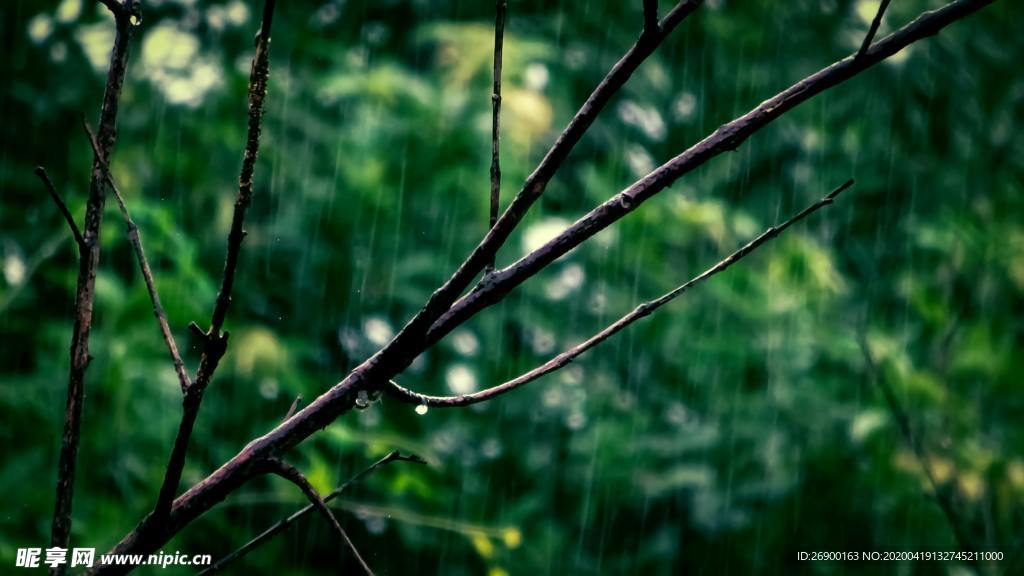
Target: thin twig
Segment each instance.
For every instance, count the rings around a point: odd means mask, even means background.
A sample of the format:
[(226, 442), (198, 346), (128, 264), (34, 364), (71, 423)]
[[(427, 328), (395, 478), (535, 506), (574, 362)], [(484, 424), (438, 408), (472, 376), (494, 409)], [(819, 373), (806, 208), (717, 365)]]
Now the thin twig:
[(37, 166), (34, 172), (40, 179), (43, 183), (60, 212), (66, 221), (71, 231), (75, 241), (80, 251), (86, 248), (85, 242), (72, 215), (63, 200), (60, 196), (46, 171), (42, 166)]
[(830, 193), (781, 224), (770, 228), (704, 272), (656, 299), (645, 302), (583, 342), (559, 354), (545, 363), (511, 380), (475, 393), (456, 396), (431, 396), (418, 393), (391, 381), (387, 393), (404, 402), (435, 407), (461, 407), (492, 399), (566, 366), (583, 353), (678, 297), (694, 286), (725, 270), (765, 243), (779, 235), (789, 227), (819, 209), (832, 203), (839, 194), (853, 184), (854, 180), (848, 180)]
[(935, 475), (931, 460), (920, 438), (914, 433), (907, 413), (884, 373), (873, 358), (865, 335), (860, 333), (858, 340), (870, 377), (882, 394), (903, 438), (911, 448), (930, 485), (934, 499), (942, 511), (952, 531), (962, 550), (968, 554), (970, 565), (976, 574), (981, 574), (980, 566), (976, 557), (977, 548), (973, 544), (955, 508), (950, 489), (940, 483)]
[(182, 416), (153, 515), (156, 524), (160, 524), (170, 510), (184, 467), (188, 446), (201, 404), (203, 395), (226, 349), (229, 332), (221, 332), (231, 298), (242, 241), (245, 236), (244, 221), (252, 196), (255, 165), (258, 152), (262, 118), (269, 71), (269, 48), (275, 0), (265, 0), (261, 27), (257, 37), (255, 54), (251, 65), (248, 95), (248, 126), (238, 190), (227, 245), (227, 252), (221, 286), (216, 299), (209, 330), (204, 333), (203, 351), (195, 379), (185, 392)]
[(290, 406), (283, 420), (286, 420), (292, 417), (300, 408), (302, 404), (303, 398), (301, 394), (296, 396), (295, 400), (293, 402)]
[(879, 27), (884, 14), (891, 0), (882, 0), (876, 13), (870, 25), (869, 30), (862, 43), (861, 46), (856, 55), (857, 58), (862, 57), (867, 51), (870, 46)]
[[(221, 571), (225, 566), (247, 554), (275, 535), (287, 529), (293, 524), (314, 510), (314, 506), (311, 504), (304, 507), (287, 517), (279, 521), (231, 553), (216, 562), (208, 568), (199, 573), (199, 576), (207, 576)], [(426, 463), (423, 459), (415, 455), (403, 455), (396, 450), (378, 460), (333, 490), (323, 498), (324, 503), (329, 502), (341, 495), (346, 489), (381, 467), (396, 461), (404, 461), (422, 464)]]
[(107, 184), (114, 195), (123, 218), (126, 224), (128, 238), (133, 248), (151, 301), (152, 307), (165, 343), (171, 357), (181, 390), (184, 394), (190, 385), (189, 377), (172, 332), (169, 326), (166, 313), (163, 308), (160, 300), (151, 268), (145, 255), (137, 225), (133, 221), (128, 210), (124, 199), (113, 179), (109, 166), (103, 158), (94, 134), (88, 124), (83, 119), (83, 127), (95, 154), (99, 159)]
[[(115, 34), (99, 118), (98, 156), (94, 154), (82, 236), (76, 287), (75, 318), (70, 349), (70, 365), (64, 423), (59, 459), (55, 501), (51, 532), (51, 546), (67, 549), (69, 542), (77, 456), (80, 439), (82, 412), (85, 393), (85, 373), (91, 360), (89, 341), (92, 323), (96, 273), (100, 255), (100, 238), (105, 202), (104, 178), (100, 158), (110, 158), (116, 140), (117, 130), (116, 125), (121, 93), (127, 67), (129, 45), (133, 27), (126, 13), (137, 14), (134, 0), (125, 0), (128, 4), (115, 13)], [(59, 576), (67, 571), (66, 563), (51, 568), (51, 574)]]
[[(492, 144), (491, 149), (492, 155), (490, 171), (490, 203), (489, 228), (493, 228), (498, 220), (499, 210), (501, 176), (499, 147), (500, 133), (500, 119), (502, 98), (501, 93), (501, 86), (503, 51), (503, 41), (507, 4), (507, 0), (496, 0), (496, 11), (493, 62), (492, 113)], [(485, 269), (489, 271), (495, 266), (493, 256)]]
[(267, 472), (280, 476), (296, 485), (310, 501), (312, 506), (320, 512), (332, 527), (337, 535), (343, 540), (367, 575), (373, 576), (373, 571), (362, 557), (353, 543), (323, 499), (312, 485), (298, 469), (277, 459), (269, 459), (264, 464)]
[[(494, 227), (450, 280), (433, 294), (425, 305), (392, 342), (292, 417), (264, 435), (254, 439), (227, 462), (176, 499), (160, 531), (148, 530), (145, 518), (110, 550), (110, 554), (146, 554), (154, 552), (182, 529), (237, 489), (256, 463), (285, 453), (353, 408), (359, 392), (387, 387), (387, 382), (447, 332), (512, 289), (537, 270), (635, 208), (635, 203), (657, 194), (682, 175), (743, 140), (801, 102), (848, 79), (915, 42), (935, 34), (947, 26), (991, 4), (994, 0), (955, 0), (943, 7), (923, 14), (909, 24), (872, 45), (864, 57), (853, 63), (849, 57), (803, 80), (735, 122), (724, 126), (697, 146), (674, 159), (569, 228), (570, 236), (562, 235), (541, 254), (532, 256), (526, 265), (488, 275), (482, 287), (471, 292), (456, 305), (451, 304), (483, 268), (542, 189), (550, 170), (556, 169), (570, 149), (556, 143), (551, 161), (543, 162), (529, 182), (538, 183), (520, 200), (513, 199)], [(621, 61), (606, 82), (621, 85), (633, 70), (621, 71), (622, 66), (635, 68), (634, 56), (627, 56), (625, 64)], [(673, 27), (671, 19), (693, 4), (681, 3), (661, 21), (660, 39)], [(585, 127), (574, 121), (560, 139), (577, 140)], [(124, 572), (124, 567), (103, 565), (91, 568), (88, 574)], [(601, 89), (598, 100), (605, 102), (618, 87)], [(593, 108), (586, 107), (577, 116), (588, 116)], [(487, 299), (480, 299), (483, 291), (488, 291)], [(631, 196), (629, 192), (644, 192), (639, 196)], [(582, 121), (588, 126), (594, 119)], [(423, 334), (432, 325), (431, 334)], [(477, 299), (471, 305), (467, 298)]]

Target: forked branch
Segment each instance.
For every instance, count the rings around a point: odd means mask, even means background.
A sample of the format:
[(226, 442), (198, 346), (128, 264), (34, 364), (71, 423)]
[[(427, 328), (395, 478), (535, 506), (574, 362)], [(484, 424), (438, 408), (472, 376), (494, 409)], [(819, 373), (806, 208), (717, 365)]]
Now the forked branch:
[[(293, 524), (310, 513), (314, 511), (315, 507), (312, 503), (279, 521), (231, 553), (216, 562), (208, 568), (199, 573), (199, 576), (207, 576), (221, 571), (230, 563), (244, 556), (274, 536), (286, 530)], [(397, 449), (375, 462), (327, 494), (322, 500), (325, 504), (340, 496), (344, 491), (376, 470), (392, 462), (403, 461), (421, 464), (427, 463), (417, 455), (402, 455)]]
[(162, 306), (149, 262), (145, 255), (138, 229), (127, 208), (125, 201), (116, 184), (96, 140), (95, 136), (87, 122), (83, 121), (83, 127), (95, 154), (98, 159), (109, 189), (113, 192), (127, 229), (127, 235), (135, 253), (163, 339), (168, 350), (183, 393), (191, 386), (189, 377), (175, 340), (168, 323), (166, 314)]
[[(99, 122), (98, 148), (101, 154), (94, 154), (84, 224), (80, 235), (79, 266), (76, 286), (75, 317), (70, 349), (70, 364), (64, 422), (58, 468), (54, 509), (51, 531), (51, 546), (67, 549), (69, 543), (74, 486), (85, 389), (85, 374), (91, 359), (89, 344), (92, 323), (96, 273), (100, 255), (100, 237), (106, 197), (101, 158), (110, 159), (117, 133), (116, 124), (122, 88), (127, 68), (128, 50), (133, 26), (128, 14), (137, 15), (138, 8), (136, 0), (126, 0), (115, 12), (115, 29), (114, 44), (111, 52)], [(66, 573), (66, 565), (61, 564), (52, 568), (51, 573), (58, 575)]]
[(435, 407), (461, 407), (493, 399), (543, 376), (563, 368), (579, 356), (638, 320), (647, 316), (684, 293), (694, 286), (725, 270), (797, 222), (821, 208), (831, 204), (840, 193), (853, 184), (853, 180), (849, 180), (827, 195), (784, 222), (769, 229), (701, 274), (657, 298), (640, 304), (633, 310), (581, 343), (561, 353), (545, 363), (507, 382), (474, 393), (455, 396), (429, 396), (407, 389), (392, 381), (386, 389), (390, 395), (404, 402)]
[(268, 459), (260, 467), (260, 471), (277, 475), (295, 484), (310, 501), (312, 506), (325, 518), (332, 527), (334, 531), (350, 550), (367, 575), (373, 576), (373, 572), (359, 553), (357, 549), (334, 515), (316, 490), (298, 469), (277, 459)]
[(245, 236), (244, 221), (252, 196), (255, 165), (259, 149), (263, 111), (269, 72), (269, 48), (275, 0), (265, 0), (262, 21), (257, 37), (255, 54), (251, 65), (248, 95), (248, 118), (247, 135), (237, 193), (227, 245), (227, 250), (221, 286), (216, 299), (209, 329), (204, 332), (198, 329), (203, 341), (203, 350), (195, 380), (185, 391), (182, 416), (152, 518), (159, 524), (169, 511), (182, 475), (189, 443), (202, 401), (203, 395), (226, 349), (229, 333), (221, 332), (230, 302), (242, 243)]

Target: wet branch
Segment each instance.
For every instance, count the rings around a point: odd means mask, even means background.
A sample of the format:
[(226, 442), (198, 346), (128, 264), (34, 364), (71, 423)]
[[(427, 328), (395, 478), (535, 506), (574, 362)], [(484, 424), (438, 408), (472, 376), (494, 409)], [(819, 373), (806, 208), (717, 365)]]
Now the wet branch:
[[(90, 362), (89, 341), (92, 323), (96, 273), (100, 255), (100, 236), (105, 203), (105, 190), (101, 158), (110, 158), (116, 140), (117, 130), (116, 125), (121, 93), (127, 67), (128, 50), (132, 29), (130, 19), (138, 12), (135, 0), (126, 0), (126, 5), (109, 6), (115, 15), (115, 37), (110, 59), (98, 126), (99, 130), (98, 145), (100, 154), (94, 154), (84, 224), (79, 241), (79, 267), (76, 286), (75, 317), (70, 350), (70, 365), (62, 441), (59, 459), (55, 501), (51, 532), (51, 546), (67, 548), (69, 543), (76, 466), (84, 398), (85, 372)], [(66, 573), (66, 565), (59, 565), (51, 570), (52, 574), (60, 575)]]
[(275, 0), (265, 0), (261, 27), (257, 37), (255, 54), (251, 65), (248, 95), (248, 126), (238, 190), (227, 245), (227, 252), (221, 285), (216, 300), (209, 329), (204, 332), (194, 323), (189, 327), (199, 333), (204, 346), (195, 379), (185, 391), (182, 416), (152, 518), (159, 524), (169, 512), (184, 468), (188, 446), (204, 393), (226, 349), (229, 332), (221, 332), (230, 302), (242, 243), (246, 233), (243, 228), (246, 212), (251, 202), (255, 164), (258, 153), (262, 118), (269, 71), (269, 47)]
[(827, 195), (784, 222), (767, 230), (704, 272), (656, 299), (645, 302), (583, 342), (559, 354), (545, 363), (509, 381), (474, 393), (455, 396), (429, 396), (407, 389), (392, 381), (386, 391), (392, 396), (404, 402), (435, 407), (461, 407), (493, 399), (543, 376), (563, 368), (579, 356), (638, 320), (647, 316), (698, 284), (725, 270), (794, 224), (821, 208), (831, 204), (838, 195), (853, 184), (853, 180), (849, 180)]
[(325, 518), (339, 537), (348, 547), (367, 575), (373, 576), (373, 572), (359, 553), (357, 549), (334, 515), (316, 490), (298, 469), (277, 459), (268, 459), (260, 466), (261, 470), (278, 476), (295, 484), (310, 501), (312, 506)]
[(162, 306), (155, 283), (151, 268), (145, 255), (138, 229), (130, 215), (123, 197), (114, 181), (107, 163), (100, 150), (94, 134), (88, 124), (83, 120), (83, 127), (95, 154), (99, 161), (107, 184), (113, 193), (127, 228), (127, 234), (136, 256), (152, 305), (154, 314), (156, 318), (166, 346), (170, 354), (183, 394), (190, 385), (190, 380), (169, 325), (166, 314)]
[[(279, 521), (231, 553), (219, 560), (208, 568), (198, 574), (201, 576), (207, 576), (221, 571), (230, 563), (246, 555), (272, 537), (286, 530), (293, 524), (310, 513), (315, 509), (314, 504), (310, 504), (287, 517)], [(322, 500), (325, 504), (338, 497), (348, 488), (376, 470), (392, 462), (402, 461), (425, 464), (425, 460), (415, 455), (402, 455), (397, 449), (375, 462), (327, 494)]]
[(80, 252), (86, 248), (84, 239), (73, 217), (45, 170), (42, 166), (37, 166), (34, 172), (41, 180), (61, 214), (67, 223), (71, 231), (77, 246)]
[[(489, 228), (493, 228), (498, 220), (499, 209), (501, 176), (499, 147), (501, 103), (501, 83), (505, 18), (507, 7), (507, 0), (496, 0), (496, 11), (493, 64), (492, 113), (492, 144), (491, 149), (492, 155), (490, 171), (490, 201)], [(486, 267), (488, 271), (493, 269), (494, 261), (493, 257)]]
[(882, 0), (882, 1), (870, 25), (869, 30), (862, 43), (860, 48), (857, 53), (856, 57), (862, 57), (867, 51), (870, 46), (879, 27), (884, 14), (891, 0)]
[(942, 511), (962, 551), (967, 552), (970, 558), (970, 565), (976, 574), (980, 574), (980, 566), (974, 554), (978, 549), (973, 543), (956, 510), (952, 494), (953, 488), (941, 484), (937, 479), (928, 453), (920, 439), (913, 431), (908, 414), (897, 396), (890, 383), (872, 355), (864, 334), (860, 333), (858, 340), (870, 378), (882, 394), (904, 440), (911, 448), (930, 485), (934, 499)]
[(574, 248), (636, 209), (644, 202), (668, 187), (679, 178), (725, 152), (734, 150), (753, 134), (808, 99), (853, 77), (918, 40), (937, 34), (944, 27), (990, 4), (996, 0), (956, 0), (939, 9), (924, 13), (910, 23), (872, 45), (861, 58), (853, 54), (807, 77), (762, 103), (744, 115), (721, 126), (713, 133), (608, 200), (582, 217), (549, 242), (507, 267), (496, 271), (443, 313), (429, 330), (423, 348), (429, 347), (481, 310), (499, 301), (513, 289)]
[[(388, 380), (405, 369), (411, 361), (456, 326), (480, 310), (496, 302), (516, 286), (600, 230), (607, 227), (683, 175), (723, 152), (734, 149), (751, 135), (805, 100), (854, 76), (914, 42), (938, 33), (942, 28), (990, 4), (996, 0), (956, 0), (941, 8), (923, 14), (911, 23), (872, 45), (860, 59), (850, 56), (810, 76), (728, 124), (589, 213), (548, 244), (509, 267), (484, 277), (480, 284), (456, 303), (456, 298), (483, 269), (540, 194), (561, 163), (605, 104), (661, 39), (698, 6), (699, 2), (680, 2), (661, 22), (657, 35), (643, 35), (600, 84), (499, 219), (454, 275), (428, 299), (425, 305), (389, 344), (296, 414), (262, 436), (254, 439), (222, 466), (175, 500), (159, 531), (145, 531), (145, 520), (125, 536), (110, 552), (114, 554), (149, 553), (238, 488), (250, 472), (268, 458), (277, 458), (354, 407), (359, 392), (386, 388)], [(89, 573), (111, 573), (123, 571), (123, 567), (97, 566)]]

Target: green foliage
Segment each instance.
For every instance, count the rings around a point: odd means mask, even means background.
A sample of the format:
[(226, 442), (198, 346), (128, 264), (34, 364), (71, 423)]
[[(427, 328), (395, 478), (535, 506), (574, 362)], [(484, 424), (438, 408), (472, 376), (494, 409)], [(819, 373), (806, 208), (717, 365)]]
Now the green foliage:
[[(416, 412), (387, 400), (339, 419), (289, 457), (324, 492), (394, 448), (421, 455), (430, 466), (392, 463), (338, 500), (343, 523), (372, 566), (391, 574), (954, 573), (954, 564), (798, 563), (799, 550), (957, 549), (958, 544), (917, 461), (877, 389), (858, 342), (862, 334), (929, 452), (938, 480), (954, 488), (960, 518), (979, 547), (1016, 555), (1024, 527), (1024, 392), (1024, 201), (1023, 78), (1018, 74), (1020, 6), (1002, 1), (791, 112), (730, 154), (707, 164), (450, 335), (400, 376), (401, 384), (431, 394), (482, 388), (531, 368), (629, 310), (705, 269), (764, 229), (852, 176), (858, 183), (837, 202), (734, 267), (555, 374), (498, 400), (465, 410)], [(389, 338), (451, 272), (483, 234), (487, 223), (492, 28), (491, 4), (440, 0), (427, 2), (282, 2), (275, 22), (266, 121), (241, 269), (228, 322), (231, 344), (203, 405), (182, 483), (193, 484), (281, 419), (296, 395), (314, 399)], [(78, 121), (98, 110), (113, 24), (96, 1), (14, 1), (0, 15), (6, 45), (0, 95), (0, 444), (4, 449), (0, 488), (8, 496), (0, 522), (0, 563), (12, 567), (16, 548), (47, 545), (66, 382), (76, 263), (65, 226), (31, 171), (46, 165), (73, 213), (82, 217), (91, 155)], [(255, 3), (149, 0), (132, 51), (112, 169), (138, 223), (172, 327), (193, 370), (199, 358), (185, 326), (207, 323), (220, 276), (244, 134), (246, 77), (259, 10)], [(593, 127), (498, 258), (505, 265), (730, 118), (859, 46), (876, 1), (709, 2), (644, 64)], [(72, 545), (106, 549), (152, 507), (178, 422), (180, 395), (116, 207), (109, 206), (104, 230)], [(587, 94), (640, 32), (641, 1), (626, 3), (510, 2), (504, 66), (503, 202), (507, 203)], [(284, 481), (257, 480), (205, 515), (165, 548), (221, 556), (304, 503), (300, 494)], [(346, 554), (319, 518), (311, 518), (236, 564), (237, 574), (298, 574), (327, 572)], [(916, 0), (892, 3), (880, 35), (936, 3)], [(1020, 555), (999, 565), (1007, 573), (1024, 568)]]

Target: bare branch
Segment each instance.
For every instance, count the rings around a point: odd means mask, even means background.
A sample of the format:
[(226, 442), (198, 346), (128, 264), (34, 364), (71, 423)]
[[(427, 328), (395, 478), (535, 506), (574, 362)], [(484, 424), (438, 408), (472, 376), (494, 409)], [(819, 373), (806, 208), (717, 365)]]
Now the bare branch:
[[(100, 159), (111, 157), (117, 134), (116, 125), (121, 93), (127, 67), (129, 45), (132, 29), (130, 20), (119, 15), (115, 19), (115, 36), (110, 58), (98, 125), (99, 131), (98, 144), (101, 155), (94, 155), (81, 242), (75, 304), (75, 318), (70, 349), (70, 364), (66, 405), (51, 533), (51, 547), (67, 548), (69, 543), (77, 454), (79, 445), (86, 370), (90, 362), (89, 341), (92, 323), (96, 273), (100, 255), (100, 238), (105, 202), (104, 177)], [(52, 568), (51, 573), (57, 575), (65, 574), (67, 566), (62, 564)], [(129, 10), (136, 11), (134, 0), (127, 0)]]
[[(744, 117), (726, 125), (704, 141), (663, 166), (570, 227), (566, 234), (543, 248), (543, 252), (487, 277), (483, 283), (445, 313), (453, 300), (483, 268), (542, 189), (544, 184), (571, 148), (557, 143), (528, 182), (535, 183), (514, 199), (493, 228), (450, 280), (431, 296), (427, 304), (388, 345), (292, 417), (264, 435), (249, 442), (239, 453), (175, 500), (159, 531), (146, 530), (146, 519), (134, 528), (109, 552), (113, 554), (150, 553), (237, 488), (260, 461), (283, 454), (354, 407), (358, 392), (385, 388), (387, 382), (440, 337), (548, 263), (635, 208), (637, 204), (668, 186), (673, 180), (725, 150), (734, 148), (750, 135), (801, 102), (852, 77), (912, 43), (935, 34), (948, 25), (987, 6), (996, 0), (955, 0), (943, 7), (923, 14), (915, 20), (872, 46), (862, 59), (847, 58), (807, 78), (762, 105)], [(637, 65), (632, 50), (605, 81), (618, 86)], [(578, 120), (593, 114), (587, 104), (560, 139), (576, 140), (592, 119)], [(682, 2), (661, 21), (660, 39), (671, 30), (674, 18), (681, 18), (696, 6)], [(616, 89), (599, 87), (591, 98), (604, 103)], [(88, 573), (115, 573), (125, 570), (113, 565), (94, 566)], [(425, 338), (425, 322), (434, 326)], [(489, 302), (480, 295), (487, 291)]]
[(357, 549), (334, 515), (316, 490), (298, 469), (277, 459), (269, 459), (263, 464), (267, 472), (280, 476), (296, 485), (310, 501), (312, 506), (325, 517), (336, 533), (347, 545), (367, 575), (373, 576), (373, 572), (359, 553)]
[(891, 0), (882, 0), (876, 13), (870, 25), (869, 30), (862, 43), (860, 48), (855, 56), (859, 58), (863, 56), (871, 45), (873, 39), (880, 25), (883, 16)]
[(777, 236), (789, 227), (819, 209), (832, 203), (839, 194), (854, 183), (849, 180), (830, 193), (781, 224), (770, 228), (763, 233), (704, 272), (656, 299), (645, 302), (583, 342), (561, 353), (545, 363), (507, 382), (474, 393), (456, 396), (429, 396), (407, 389), (392, 381), (386, 391), (396, 398), (404, 402), (435, 407), (460, 407), (490, 400), (566, 366), (579, 356), (638, 320), (647, 316), (696, 285), (723, 271), (765, 243)]
[[(206, 569), (200, 572), (199, 576), (206, 576), (222, 571), (225, 566), (247, 554), (275, 535), (286, 530), (293, 524), (314, 510), (314, 505), (310, 504), (276, 523), (233, 552), (222, 558)], [(330, 492), (323, 500), (325, 504), (339, 496), (350, 486), (359, 481), (379, 468), (395, 461), (404, 461), (422, 464), (426, 463), (423, 459), (415, 455), (402, 455), (397, 449), (375, 462)]]
[(718, 128), (715, 132), (658, 168), (576, 221), (555, 238), (506, 268), (496, 271), (457, 302), (438, 319), (428, 332), (424, 348), (431, 346), (453, 329), (481, 310), (499, 301), (514, 288), (569, 251), (639, 207), (644, 202), (669, 186), (679, 178), (725, 152), (734, 150), (749, 137), (804, 101), (855, 76), (914, 42), (936, 34), (944, 27), (990, 4), (996, 0), (956, 0), (939, 9), (924, 13), (907, 25), (876, 43), (860, 58), (853, 54), (807, 77), (762, 103), (746, 114)]
[(930, 485), (934, 499), (942, 511), (962, 550), (968, 553), (971, 567), (976, 574), (981, 573), (978, 561), (974, 554), (977, 550), (959, 517), (951, 493), (951, 488), (943, 485), (938, 481), (926, 449), (918, 436), (914, 433), (907, 413), (884, 373), (873, 358), (864, 333), (859, 333), (858, 340), (870, 377), (882, 394), (904, 440), (910, 446)]
[[(501, 85), (503, 50), (503, 40), (507, 0), (496, 0), (495, 36), (494, 41), (493, 71), (492, 108), (492, 158), (490, 170), (490, 181), (491, 187), (490, 204), (489, 227), (493, 228), (497, 222), (499, 210), (501, 176), (499, 146), (501, 102)], [(485, 270), (493, 270), (494, 262), (492, 257)]]
[(170, 510), (184, 466), (189, 442), (205, 391), (225, 351), (229, 334), (221, 331), (230, 301), (242, 242), (246, 233), (243, 228), (246, 212), (251, 201), (255, 164), (259, 148), (263, 110), (269, 72), (269, 47), (275, 0), (265, 0), (261, 27), (257, 37), (255, 54), (251, 65), (248, 95), (248, 126), (238, 190), (227, 245), (227, 253), (221, 286), (216, 300), (209, 330), (203, 333), (204, 345), (195, 380), (186, 390), (183, 402), (183, 412), (153, 516), (158, 525)]
[(642, 34), (640, 38), (612, 68), (587, 99), (506, 209), (484, 238), (448, 280), (432, 294), (424, 306), (383, 349), (363, 364), (362, 369), (374, 369), (378, 366), (405, 368), (417, 353), (418, 343), (431, 325), (450, 307), (471, 282), (494, 258), (497, 251), (504, 243), (532, 205), (543, 193), (551, 179), (614, 94), (624, 85), (637, 68), (684, 19), (698, 8), (703, 0), (681, 0), (663, 19), (656, 34)]
[(644, 33), (649, 34), (656, 33), (658, 25), (657, 9), (658, 1), (656, 0), (643, 0)]
[(151, 268), (145, 255), (138, 229), (131, 217), (123, 197), (115, 183), (93, 133), (87, 122), (83, 121), (83, 127), (95, 154), (99, 161), (105, 177), (107, 184), (114, 195), (126, 224), (128, 237), (136, 256), (152, 305), (154, 314), (157, 320), (166, 346), (170, 354), (183, 394), (190, 385), (190, 380), (169, 325), (166, 314), (162, 306), (155, 283)]
[(86, 248), (84, 239), (75, 222), (74, 218), (56, 189), (45, 170), (42, 166), (37, 166), (34, 172), (40, 179), (43, 183), (60, 212), (66, 221), (71, 231), (75, 241), (80, 251)]

